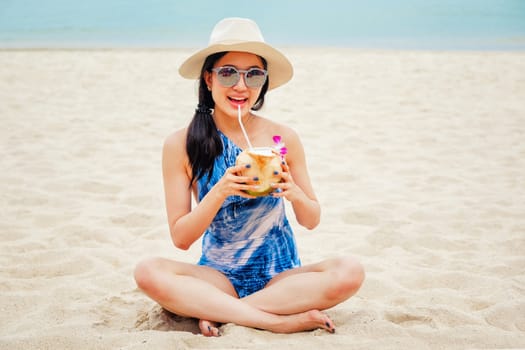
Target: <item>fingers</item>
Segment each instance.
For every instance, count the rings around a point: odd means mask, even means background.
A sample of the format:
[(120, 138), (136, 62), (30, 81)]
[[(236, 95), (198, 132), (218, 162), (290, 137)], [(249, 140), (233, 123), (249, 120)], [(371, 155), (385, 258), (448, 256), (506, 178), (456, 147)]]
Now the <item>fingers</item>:
[(287, 173), (289, 172), (289, 167), (287, 163), (285, 163), (287, 162), (283, 160), (281, 164), (283, 171)]
[(271, 192), (271, 196), (272, 196), (276, 198), (286, 197), (288, 195), (289, 185), (285, 187), (285, 185), (283, 184), (272, 184), (272, 188), (274, 188), (274, 190), (275, 191)]
[[(247, 191), (256, 192), (260, 191), (260, 185), (258, 187), (259, 179), (255, 177), (243, 176), (242, 172), (250, 166), (249, 164), (241, 164), (228, 168), (222, 182), (227, 190), (227, 195), (237, 195), (246, 198), (254, 198), (256, 197), (245, 192)], [(274, 191), (271, 195), (275, 197), (283, 197), (289, 194), (295, 185), (290, 174), (288, 165), (283, 161), (281, 164), (282, 170), (279, 174), (281, 178), (280, 182), (271, 185)]]
[(295, 185), (291, 179), (291, 175), (287, 172), (283, 172), (281, 175), (281, 182), (277, 183), (274, 183), (270, 186), (275, 190), (272, 192), (272, 196), (277, 198), (282, 197), (286, 197), (288, 194), (290, 190), (292, 190)]
[[(260, 190), (260, 186), (257, 185), (252, 183), (230, 183), (229, 187), (231, 188), (230, 194), (235, 195), (236, 195), (247, 198), (255, 198), (255, 197), (247, 193), (247, 191), (258, 192), (256, 191)], [(250, 182), (253, 180), (246, 180), (246, 182)], [(241, 177), (241, 178), (245, 179), (243, 178), (249, 179), (245, 177)]]
[(229, 168), (228, 168), (226, 172), (233, 174), (239, 174), (240, 172), (250, 166), (248, 165), (250, 164), (240, 164), (238, 165), (233, 166)]
[(281, 174), (281, 181), (277, 183), (271, 185), (274, 190), (271, 195), (274, 197), (280, 198), (283, 197), (291, 201), (295, 199), (302, 190), (296, 185), (294, 181), (290, 172), (290, 169), (287, 163), (284, 160), (281, 165), (283, 170)]
[(258, 180), (250, 177), (241, 175), (241, 171), (247, 167), (244, 165), (239, 165), (228, 168), (226, 171), (226, 176), (230, 181), (241, 184), (252, 183), (253, 183)]
[(237, 165), (227, 169), (221, 181), (222, 187), (226, 195), (237, 195), (246, 198), (256, 198), (244, 191), (255, 191), (259, 190), (259, 186), (256, 185), (257, 179), (251, 177), (245, 176), (240, 175), (241, 171), (247, 167), (244, 165)]

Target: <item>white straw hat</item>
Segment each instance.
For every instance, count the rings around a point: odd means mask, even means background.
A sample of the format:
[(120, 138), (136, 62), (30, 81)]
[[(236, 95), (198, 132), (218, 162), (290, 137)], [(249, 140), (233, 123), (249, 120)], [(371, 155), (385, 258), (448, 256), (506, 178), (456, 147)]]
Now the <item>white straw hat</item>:
[(216, 24), (210, 36), (209, 43), (207, 47), (195, 53), (183, 62), (178, 71), (182, 77), (190, 79), (198, 79), (201, 73), (202, 67), (206, 58), (210, 55), (215, 53), (228, 51), (249, 52), (263, 57), (267, 61), (267, 65), (269, 84), (269, 90), (284, 84), (292, 78), (293, 72), (293, 68), (289, 60), (279, 51), (266, 43), (258, 26), (253, 20), (242, 18), (225, 18)]

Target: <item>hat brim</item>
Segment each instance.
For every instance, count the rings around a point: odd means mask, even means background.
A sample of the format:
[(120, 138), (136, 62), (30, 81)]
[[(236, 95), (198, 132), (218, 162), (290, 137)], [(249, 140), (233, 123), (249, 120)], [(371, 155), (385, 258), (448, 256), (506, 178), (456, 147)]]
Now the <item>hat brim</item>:
[(204, 61), (209, 55), (220, 52), (227, 52), (231, 51), (252, 53), (261, 56), (267, 61), (268, 67), (267, 67), (269, 83), (269, 90), (273, 89), (282, 85), (289, 81), (293, 75), (293, 68), (289, 60), (279, 51), (264, 42), (242, 42), (238, 43), (224, 43), (212, 45), (195, 53), (183, 62), (179, 68), (179, 72), (182, 77), (189, 79), (199, 79)]

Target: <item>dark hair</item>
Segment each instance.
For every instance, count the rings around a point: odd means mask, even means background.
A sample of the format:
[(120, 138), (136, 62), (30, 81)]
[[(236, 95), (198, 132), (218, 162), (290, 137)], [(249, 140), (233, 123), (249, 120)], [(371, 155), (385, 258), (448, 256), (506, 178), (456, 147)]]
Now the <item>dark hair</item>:
[[(212, 176), (215, 158), (222, 153), (223, 147), (221, 138), (217, 131), (215, 123), (212, 116), (212, 110), (215, 106), (211, 93), (208, 89), (205, 79), (205, 72), (212, 72), (213, 65), (228, 52), (218, 52), (207, 57), (201, 70), (198, 93), (199, 102), (193, 118), (188, 127), (186, 142), (186, 150), (192, 170), (192, 177), (190, 182), (190, 186), (205, 175)], [(258, 110), (263, 107), (265, 95), (268, 89), (270, 76), (268, 77), (252, 110)], [(259, 56), (263, 63), (263, 67), (267, 69), (267, 63), (265, 59)]]

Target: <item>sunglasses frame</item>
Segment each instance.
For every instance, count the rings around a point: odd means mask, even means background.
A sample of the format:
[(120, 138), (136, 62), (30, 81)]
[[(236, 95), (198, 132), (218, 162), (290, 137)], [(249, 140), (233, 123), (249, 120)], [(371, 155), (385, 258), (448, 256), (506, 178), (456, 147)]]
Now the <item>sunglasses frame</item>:
[[(217, 67), (212, 69), (213, 72), (217, 73), (219, 83), (225, 87), (232, 87), (238, 84), (241, 78), (241, 74), (245, 75), (244, 76), (244, 81), (246, 86), (250, 88), (258, 88), (262, 87), (266, 83), (268, 75), (267, 70), (261, 68), (255, 67), (250, 68), (247, 70), (239, 69), (234, 66), (223, 66)], [(231, 69), (235, 71), (238, 77), (234, 83), (230, 85), (228, 84), (224, 84), (221, 80), (221, 76), (218, 72), (226, 68)], [(264, 79), (260, 85), (255, 86), (251, 86), (249, 82), (250, 78), (247, 79), (246, 76), (249, 72), (254, 71), (254, 70), (264, 72)]]

